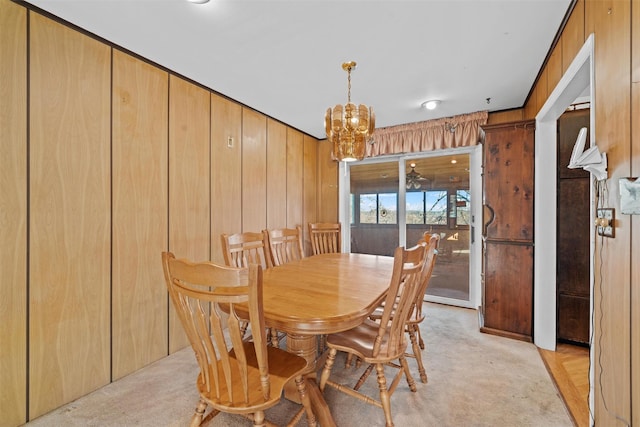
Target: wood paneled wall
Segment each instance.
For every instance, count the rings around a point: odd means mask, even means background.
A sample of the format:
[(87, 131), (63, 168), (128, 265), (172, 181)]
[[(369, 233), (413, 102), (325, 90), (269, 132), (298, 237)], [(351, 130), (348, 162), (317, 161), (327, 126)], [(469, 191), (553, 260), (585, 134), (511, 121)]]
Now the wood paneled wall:
[(110, 87), (111, 49), (104, 44), (36, 14), (30, 14), (29, 119), (29, 264), (29, 367), (29, 413), (31, 417), (40, 415), (108, 383), (110, 379), (111, 194), (110, 179)]
[[(600, 149), (608, 154), (608, 178), (605, 190), (599, 195), (600, 206), (616, 208), (616, 237), (612, 239), (598, 238), (596, 242), (595, 266), (594, 313), (592, 348), (593, 356), (598, 362), (595, 366), (595, 425), (640, 425), (640, 327), (640, 264), (638, 256), (640, 249), (640, 223), (637, 216), (620, 215), (618, 180), (623, 177), (640, 175), (640, 94), (638, 88), (640, 77), (640, 0), (578, 0), (552, 55), (561, 55), (562, 73), (566, 71), (589, 34), (593, 33), (595, 42), (595, 99), (591, 101), (595, 112), (595, 139)], [(557, 83), (557, 58), (551, 57), (524, 108), (526, 118), (534, 118), (548, 97), (539, 94), (550, 94)]]
[(338, 192), (338, 162), (331, 159), (332, 146), (327, 140), (323, 140), (318, 143), (318, 173), (317, 182), (318, 182), (316, 202), (317, 202), (317, 222), (337, 222), (339, 217), (338, 212), (339, 207), (338, 202), (339, 193)]
[(267, 170), (266, 117), (244, 106), (242, 112), (242, 230), (234, 231), (260, 231), (266, 228), (267, 222)]
[(303, 134), (296, 130), (289, 128), (287, 131), (287, 161), (286, 165), (287, 169), (286, 203), (287, 211), (286, 226), (289, 228), (294, 228), (298, 225), (302, 225), (303, 217), (303, 178), (304, 156), (303, 158), (304, 149), (303, 145), (304, 141)]
[(169, 301), (160, 262), (160, 252), (169, 249), (179, 257), (222, 262), (219, 234), (298, 224), (316, 218), (317, 140), (157, 66), (9, 0), (0, 0), (0, 183), (0, 323), (0, 427), (18, 426), (186, 346), (186, 337)]
[[(631, 253), (632, 257), (631, 266), (631, 349), (631, 393), (632, 399), (631, 408), (634, 425), (640, 425), (640, 326), (640, 278), (640, 226), (640, 216), (631, 216)], [(640, 0), (632, 0), (631, 5), (632, 14), (631, 19), (632, 54), (631, 61), (631, 170), (630, 176), (640, 177)]]
[(283, 190), (287, 188), (287, 127), (272, 119), (268, 119), (267, 124), (267, 176), (266, 180), (267, 186), (267, 228), (278, 228), (286, 225), (287, 205)]
[(0, 78), (0, 155), (0, 323), (0, 405), (0, 425), (18, 425), (25, 421), (26, 411), (27, 307), (27, 119), (27, 14), (25, 8), (4, 0), (0, 5)]
[(217, 95), (211, 93), (211, 216), (211, 260), (218, 263), (224, 264), (221, 246), (221, 234), (226, 233), (230, 234), (242, 231), (242, 200), (240, 196), (242, 191), (242, 106)]
[[(218, 242), (210, 242), (210, 170), (211, 166), (210, 135), (211, 96), (208, 91), (171, 74), (169, 82), (169, 250), (176, 254), (194, 260), (205, 260), (210, 258), (211, 245)], [(169, 318), (169, 352), (172, 353), (188, 345), (188, 339), (173, 307), (170, 303)]]
[(168, 247), (168, 73), (120, 51), (113, 50), (112, 158), (113, 206), (112, 231), (112, 378), (118, 379), (166, 355), (168, 303), (166, 289), (159, 285), (165, 276), (157, 267), (159, 254)]

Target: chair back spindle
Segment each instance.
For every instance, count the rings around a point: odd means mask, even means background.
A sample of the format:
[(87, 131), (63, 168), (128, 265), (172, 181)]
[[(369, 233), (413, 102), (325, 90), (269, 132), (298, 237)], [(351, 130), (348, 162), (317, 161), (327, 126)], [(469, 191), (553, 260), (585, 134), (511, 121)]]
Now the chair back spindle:
[(299, 225), (294, 229), (289, 228), (269, 229), (264, 231), (267, 240), (273, 266), (278, 266), (293, 261), (301, 260), (304, 256), (304, 252), (302, 240), (302, 230)]
[(245, 232), (244, 233), (228, 234), (221, 234), (221, 240), (223, 252), (226, 265), (234, 267), (247, 267), (251, 263), (260, 265), (264, 270), (273, 266), (271, 258), (268, 252), (267, 240), (263, 232)]
[(312, 251), (313, 255), (328, 253), (337, 253), (341, 252), (341, 223), (309, 223), (309, 236), (311, 241)]

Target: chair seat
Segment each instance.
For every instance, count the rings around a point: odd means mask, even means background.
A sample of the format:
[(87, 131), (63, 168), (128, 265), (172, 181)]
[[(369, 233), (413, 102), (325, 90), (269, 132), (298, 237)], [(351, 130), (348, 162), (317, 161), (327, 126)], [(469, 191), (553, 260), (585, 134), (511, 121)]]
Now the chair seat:
[(342, 351), (356, 355), (367, 363), (376, 363), (395, 360), (405, 352), (407, 345), (404, 335), (401, 337), (402, 341), (399, 346), (395, 347), (396, 351), (389, 353), (389, 348), (388, 344), (389, 338), (388, 334), (384, 335), (382, 339), (379, 354), (374, 358), (373, 353), (375, 341), (380, 329), (380, 324), (368, 319), (366, 319), (363, 323), (349, 330), (327, 336), (326, 343), (329, 347)]
[[(231, 400), (226, 386), (221, 384), (220, 397), (216, 398), (216, 390), (205, 390), (206, 382), (201, 380), (202, 372), (198, 377), (196, 384), (201, 395), (206, 398), (208, 402), (213, 408), (230, 413), (246, 413), (248, 409), (257, 410), (263, 410), (271, 407), (279, 403), (285, 384), (306, 369), (307, 363), (305, 359), (281, 349), (273, 347), (267, 347), (270, 385), (270, 399), (265, 401), (262, 390), (261, 380), (255, 350), (253, 344), (246, 341), (243, 345), (247, 359), (248, 381), (249, 398), (248, 402), (244, 402), (243, 389), (239, 379), (234, 377), (232, 381), (233, 396)], [(236, 373), (238, 363), (233, 348), (229, 353)], [(219, 378), (224, 378), (222, 363), (218, 361), (217, 366)], [(209, 366), (209, 375), (213, 375), (212, 366)]]

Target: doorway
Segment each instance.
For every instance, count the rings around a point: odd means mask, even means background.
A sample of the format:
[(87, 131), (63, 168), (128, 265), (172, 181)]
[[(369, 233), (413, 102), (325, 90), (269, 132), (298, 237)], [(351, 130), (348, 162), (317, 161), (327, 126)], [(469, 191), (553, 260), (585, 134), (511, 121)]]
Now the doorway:
[(391, 156), (367, 160), (353, 164), (341, 164), (340, 201), (341, 223), (351, 225), (343, 228), (345, 250), (356, 253), (364, 253), (391, 256), (397, 246), (411, 246), (417, 242), (424, 232), (438, 233), (441, 238), (437, 262), (424, 300), (477, 309), (478, 302), (480, 275), (478, 270), (480, 253), (474, 221), (481, 216), (476, 213), (477, 206), (481, 206), (479, 160), (478, 147), (473, 147), (432, 153), (416, 153), (409, 156)]
[[(557, 254), (557, 221), (555, 215), (548, 215), (549, 212), (557, 212), (557, 174), (555, 168), (548, 168), (547, 165), (555, 165), (557, 161), (557, 120), (571, 104), (581, 97), (593, 98), (593, 61), (594, 37), (592, 33), (588, 38), (572, 63), (536, 117), (536, 141), (545, 141), (536, 145), (535, 168), (535, 199), (534, 226), (535, 230), (534, 281), (534, 342), (537, 346), (547, 350), (555, 350), (557, 339), (557, 320), (555, 311), (557, 306), (556, 266)], [(590, 110), (590, 122), (591, 144), (593, 144), (595, 110), (592, 102)], [(591, 226), (590, 237), (590, 260), (593, 259), (595, 237)], [(593, 265), (591, 260), (589, 268), (590, 288), (591, 294), (593, 289)], [(594, 196), (590, 193), (590, 216), (594, 211)], [(593, 314), (592, 297), (589, 312), (590, 319)], [(591, 216), (590, 223), (594, 223)]]
[[(556, 264), (557, 224), (556, 215), (548, 215), (549, 212), (557, 212), (556, 169), (550, 170), (544, 166), (557, 163), (557, 120), (577, 98), (586, 98), (591, 102), (594, 98), (594, 35), (591, 33), (536, 117), (536, 140), (545, 142), (536, 144), (535, 171), (546, 171), (535, 175), (535, 196), (536, 201), (534, 219), (535, 235), (534, 276), (534, 343), (541, 349), (555, 351), (557, 340), (557, 319), (555, 313), (557, 302)], [(594, 227), (590, 227), (589, 238), (589, 291), (590, 295), (589, 310), (589, 318), (593, 319), (593, 295), (594, 273), (593, 258), (595, 243)], [(589, 409), (593, 408), (594, 360), (590, 351), (589, 376)], [(595, 106), (592, 101), (589, 115), (590, 145), (595, 145)], [(589, 204), (589, 223), (593, 224), (593, 214), (595, 209), (593, 189), (590, 185)], [(592, 324), (590, 324), (589, 336), (592, 332)]]

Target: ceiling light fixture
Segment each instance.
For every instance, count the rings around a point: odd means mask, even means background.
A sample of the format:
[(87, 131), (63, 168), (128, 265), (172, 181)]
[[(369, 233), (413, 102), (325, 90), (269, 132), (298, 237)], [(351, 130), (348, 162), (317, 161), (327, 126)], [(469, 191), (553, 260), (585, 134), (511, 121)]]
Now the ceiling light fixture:
[(192, 3), (199, 4), (201, 4), (209, 2), (209, 0), (186, 0)]
[(327, 109), (325, 117), (325, 126), (327, 138), (333, 145), (333, 155), (337, 160), (346, 162), (360, 160), (364, 159), (366, 142), (372, 139), (375, 128), (375, 116), (372, 107), (368, 107), (363, 104), (357, 106), (351, 102), (350, 94), (351, 90), (351, 72), (356, 66), (356, 62), (352, 61), (341, 64), (343, 68), (348, 74), (348, 97), (347, 104), (343, 106), (339, 104), (334, 107)]
[(406, 174), (406, 189), (410, 190), (411, 189), (420, 189), (422, 185), (422, 182), (427, 181), (427, 178), (422, 177), (419, 173), (415, 171), (416, 163), (410, 163), (411, 171)]
[(442, 102), (439, 100), (429, 100), (424, 102), (420, 105), (424, 108), (429, 110), (433, 110)]

